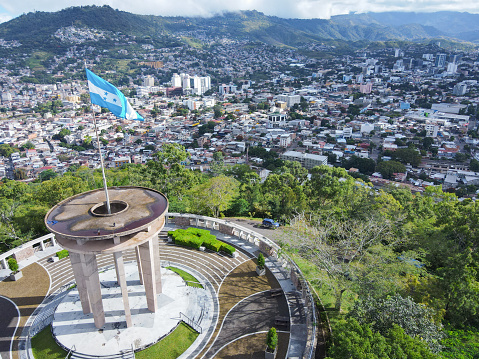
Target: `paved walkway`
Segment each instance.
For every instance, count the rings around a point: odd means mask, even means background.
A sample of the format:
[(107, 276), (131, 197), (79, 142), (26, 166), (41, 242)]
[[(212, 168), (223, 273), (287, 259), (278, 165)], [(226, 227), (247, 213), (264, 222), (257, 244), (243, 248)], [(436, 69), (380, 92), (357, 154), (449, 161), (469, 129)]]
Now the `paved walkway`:
[(10, 300), (4, 297), (0, 297), (0, 355), (1, 359), (10, 359), (11, 346), (13, 345), (12, 340), (16, 329), (19, 322), (19, 313), (15, 304)]
[(280, 296), (272, 297), (269, 291), (265, 291), (251, 296), (237, 303), (226, 316), (222, 324), (219, 334), (216, 338), (214, 343), (210, 348), (204, 358), (213, 358), (218, 351), (226, 345), (245, 335), (264, 331), (268, 331), (271, 327), (275, 326), (275, 318), (279, 316), (288, 317), (288, 307), (284, 296)]
[[(22, 269), (23, 277), (19, 280), (15, 282), (8, 280), (0, 281), (0, 295), (7, 297), (13, 301), (18, 307), (20, 311), (20, 319), (19, 326), (15, 334), (15, 338), (14, 342), (12, 355), (14, 359), (18, 357), (19, 336), (21, 335), (27, 321), (34, 311), (43, 301), (49, 290), (50, 282), (48, 274), (39, 264), (34, 263)], [(5, 303), (3, 300), (0, 304), (0, 311), (3, 312)]]

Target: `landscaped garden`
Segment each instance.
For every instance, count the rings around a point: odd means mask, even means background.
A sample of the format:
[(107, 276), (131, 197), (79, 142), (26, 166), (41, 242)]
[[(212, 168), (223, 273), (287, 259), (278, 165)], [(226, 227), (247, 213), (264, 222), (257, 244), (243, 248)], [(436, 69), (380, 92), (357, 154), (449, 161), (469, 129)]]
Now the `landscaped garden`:
[(217, 240), (215, 236), (210, 233), (210, 231), (202, 229), (189, 227), (191, 228), (185, 229), (179, 229), (172, 231), (168, 231), (168, 235), (172, 237), (175, 244), (183, 246), (192, 248), (199, 249), (203, 247), (212, 251), (217, 252), (223, 252), (231, 256), (233, 256), (236, 250), (234, 247), (221, 241)]

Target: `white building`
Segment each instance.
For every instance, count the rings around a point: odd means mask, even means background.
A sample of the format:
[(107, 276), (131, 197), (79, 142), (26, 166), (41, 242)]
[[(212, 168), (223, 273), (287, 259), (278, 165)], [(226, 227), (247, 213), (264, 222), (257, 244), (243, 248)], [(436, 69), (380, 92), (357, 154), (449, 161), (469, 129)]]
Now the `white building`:
[(282, 147), (286, 148), (290, 146), (292, 141), (290, 134), (282, 134), (280, 137), (280, 147)]
[(328, 157), (326, 156), (303, 153), (295, 151), (288, 151), (283, 154), (279, 155), (282, 160), (295, 161), (299, 162), (304, 168), (310, 169), (316, 166), (327, 165), (327, 161)]
[(146, 87), (150, 87), (154, 86), (154, 79), (151, 75), (147, 75), (143, 80), (143, 86)]
[(299, 104), (301, 99), (301, 96), (299, 95), (278, 95), (277, 98), (278, 101), (281, 101), (286, 102), (287, 107), (291, 107), (295, 105), (293, 104)]

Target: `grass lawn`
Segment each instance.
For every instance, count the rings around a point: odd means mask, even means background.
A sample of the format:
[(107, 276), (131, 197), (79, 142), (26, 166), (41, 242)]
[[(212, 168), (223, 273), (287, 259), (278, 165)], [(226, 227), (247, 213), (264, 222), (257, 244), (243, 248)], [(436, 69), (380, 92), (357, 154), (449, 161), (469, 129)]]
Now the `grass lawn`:
[(199, 282), (197, 278), (190, 274), (180, 269), (175, 267), (170, 266), (166, 268), (176, 273), (182, 277), (186, 282), (188, 286), (199, 288), (203, 288), (203, 287)]
[(48, 326), (45, 328), (31, 339), (32, 351), (35, 359), (64, 359), (68, 353), (59, 346), (55, 341), (51, 332), (51, 326)]
[(190, 347), (192, 343), (196, 340), (198, 333), (185, 324), (181, 322), (174, 331), (166, 337), (151, 347), (139, 352), (135, 353), (135, 359), (174, 359), (181, 355), (184, 351)]

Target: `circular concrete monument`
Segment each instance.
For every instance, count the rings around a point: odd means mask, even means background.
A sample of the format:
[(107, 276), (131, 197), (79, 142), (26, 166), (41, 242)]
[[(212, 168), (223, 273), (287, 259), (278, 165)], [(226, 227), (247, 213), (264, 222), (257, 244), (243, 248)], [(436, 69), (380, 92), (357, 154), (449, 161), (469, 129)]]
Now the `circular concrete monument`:
[(132, 325), (131, 313), (129, 304), (123, 251), (135, 249), (140, 283), (144, 286), (148, 311), (155, 312), (158, 306), (157, 299), (162, 290), (158, 235), (164, 226), (168, 205), (167, 198), (159, 192), (151, 189), (140, 187), (127, 186), (108, 188), (111, 212), (107, 212), (104, 189), (98, 189), (73, 196), (59, 203), (48, 212), (45, 218), (46, 227), (54, 234), (59, 245), (68, 250), (76, 282), (82, 309), (84, 314), (93, 313), (95, 327), (100, 328), (105, 324), (105, 318), (97, 260), (98, 254), (113, 254), (117, 281), (121, 289), (127, 328)]

